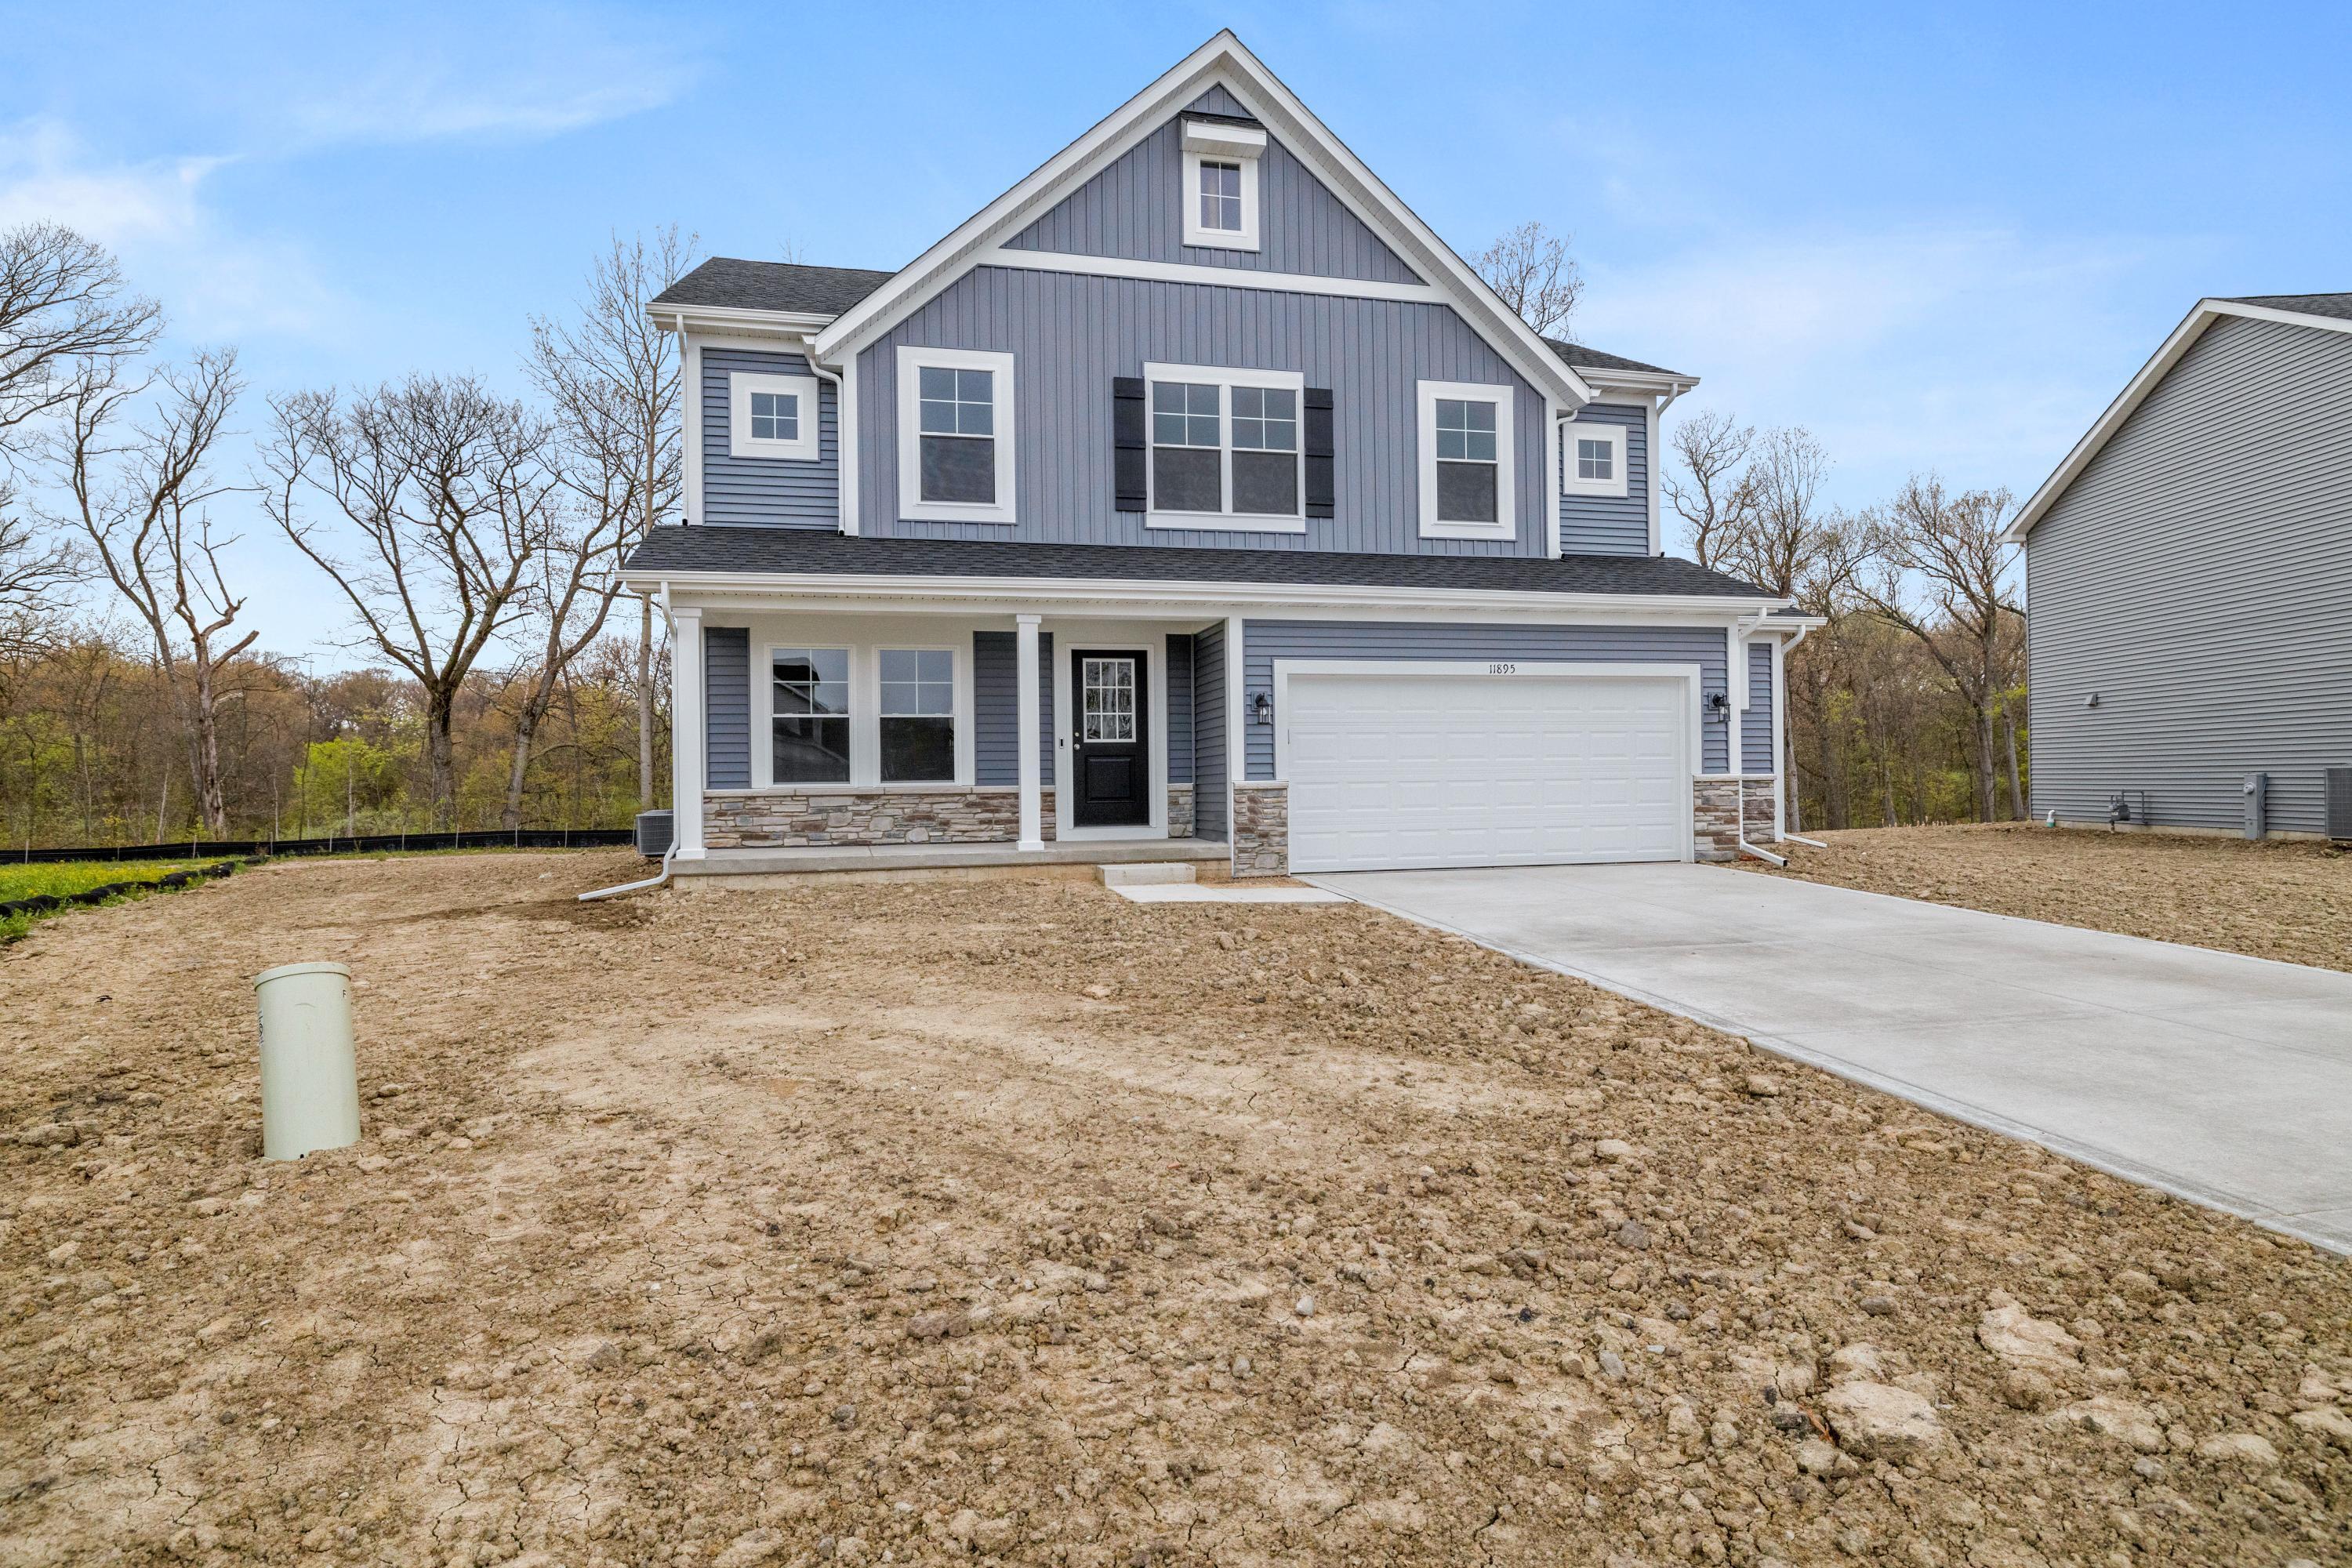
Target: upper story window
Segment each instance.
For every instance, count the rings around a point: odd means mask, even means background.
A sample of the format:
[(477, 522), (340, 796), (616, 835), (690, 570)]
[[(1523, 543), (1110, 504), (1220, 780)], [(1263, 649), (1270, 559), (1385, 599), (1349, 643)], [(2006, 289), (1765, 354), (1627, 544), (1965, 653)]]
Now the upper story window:
[(1505, 385), (1426, 382), (1420, 383), (1420, 477), (1421, 531), (1423, 537), (1508, 538), (1514, 534), (1513, 433), (1514, 388)]
[(1616, 498), (1627, 497), (1629, 490), (1626, 454), (1626, 428), (1623, 425), (1599, 421), (1575, 421), (1562, 426), (1561, 457), (1563, 495)]
[(1259, 167), (1267, 142), (1263, 128), (1218, 121), (1186, 119), (1182, 123), (1182, 241), (1186, 246), (1254, 251), (1259, 249)]
[(898, 352), (899, 416), (899, 515), (910, 519), (1003, 523), (1013, 521), (1013, 356), (1006, 353), (901, 347)]
[(1150, 496), (1146, 521), (1150, 526), (1302, 532), (1300, 416), (1304, 376), (1294, 373), (1147, 364), (1150, 433)]
[(815, 460), (819, 456), (819, 383), (813, 377), (738, 371), (730, 374), (730, 454), (735, 458)]

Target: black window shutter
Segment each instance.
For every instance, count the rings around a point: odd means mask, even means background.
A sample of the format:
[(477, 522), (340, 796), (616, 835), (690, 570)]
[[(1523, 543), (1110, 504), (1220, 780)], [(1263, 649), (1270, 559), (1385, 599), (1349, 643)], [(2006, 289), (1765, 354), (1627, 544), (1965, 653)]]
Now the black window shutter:
[(1113, 378), (1113, 426), (1115, 510), (1121, 512), (1144, 512), (1148, 505), (1147, 468), (1148, 450), (1147, 392), (1144, 379), (1132, 377)]
[(1308, 518), (1330, 518), (1335, 516), (1333, 394), (1330, 388), (1308, 388), (1304, 389), (1302, 446), (1304, 463), (1304, 511)]

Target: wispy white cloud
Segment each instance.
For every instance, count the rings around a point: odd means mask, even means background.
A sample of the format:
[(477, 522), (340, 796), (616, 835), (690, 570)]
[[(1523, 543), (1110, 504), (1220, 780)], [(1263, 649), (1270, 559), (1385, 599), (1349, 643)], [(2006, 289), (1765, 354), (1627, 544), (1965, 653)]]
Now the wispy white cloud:
[(1694, 404), (1727, 408), (1759, 423), (1805, 425), (1822, 439), (1839, 467), (1833, 489), (1849, 505), (1867, 500), (1909, 471), (1936, 468), (1958, 482), (2030, 489), (2075, 438), (2151, 343), (2132, 347), (2144, 324), (2118, 321), (2112, 304), (2121, 279), (2151, 260), (2145, 241), (2044, 238), (1998, 226), (1894, 226), (1875, 232), (1725, 235), (1633, 269), (1595, 268), (1576, 330), (1594, 345), (1686, 369), (1706, 379)]
[(100, 156), (63, 124), (36, 120), (0, 129), (0, 227), (34, 220), (64, 223), (117, 252), (140, 290), (163, 298), (183, 336), (227, 340), (254, 332), (313, 334), (331, 317), (339, 302), (301, 247), (291, 241), (242, 232), (225, 219), (207, 196), (207, 184), (233, 159), (198, 156), (131, 163)]

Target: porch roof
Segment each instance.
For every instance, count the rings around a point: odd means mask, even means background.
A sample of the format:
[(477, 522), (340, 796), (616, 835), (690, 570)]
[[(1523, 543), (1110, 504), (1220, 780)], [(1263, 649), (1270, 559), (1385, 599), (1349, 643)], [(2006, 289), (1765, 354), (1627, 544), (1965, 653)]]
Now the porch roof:
[(1442, 592), (1544, 593), (1755, 599), (1774, 597), (1757, 586), (1673, 556), (1570, 555), (1559, 558), (1351, 553), (1321, 551), (1076, 544), (847, 536), (828, 530), (695, 525), (657, 527), (629, 554), (626, 570), (638, 577), (695, 574), (1002, 578), (1411, 589)]

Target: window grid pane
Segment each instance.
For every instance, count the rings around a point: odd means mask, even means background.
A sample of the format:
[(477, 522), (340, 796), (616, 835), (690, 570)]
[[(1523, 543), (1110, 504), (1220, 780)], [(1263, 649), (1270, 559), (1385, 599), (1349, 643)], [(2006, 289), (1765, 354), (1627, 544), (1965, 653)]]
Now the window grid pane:
[(1082, 662), (1082, 738), (1087, 741), (1131, 742), (1135, 737), (1135, 662), (1126, 658), (1087, 658)]
[(954, 710), (952, 655), (945, 650), (883, 650), (880, 655), (881, 713), (883, 717), (951, 717)]
[(798, 439), (797, 394), (752, 392), (750, 395), (751, 437), (760, 440), (793, 441)]
[(919, 377), (919, 430), (926, 434), (989, 437), (993, 435), (993, 372), (923, 365)]
[(1578, 440), (1578, 471), (1580, 479), (1587, 480), (1613, 480), (1613, 444), (1607, 439), (1580, 437)]
[(845, 783), (849, 779), (848, 658), (845, 648), (779, 648), (772, 653), (772, 779), (775, 784)]
[(1241, 170), (1238, 164), (1204, 161), (1200, 164), (1201, 225), (1204, 229), (1237, 233), (1243, 228), (1240, 189)]

